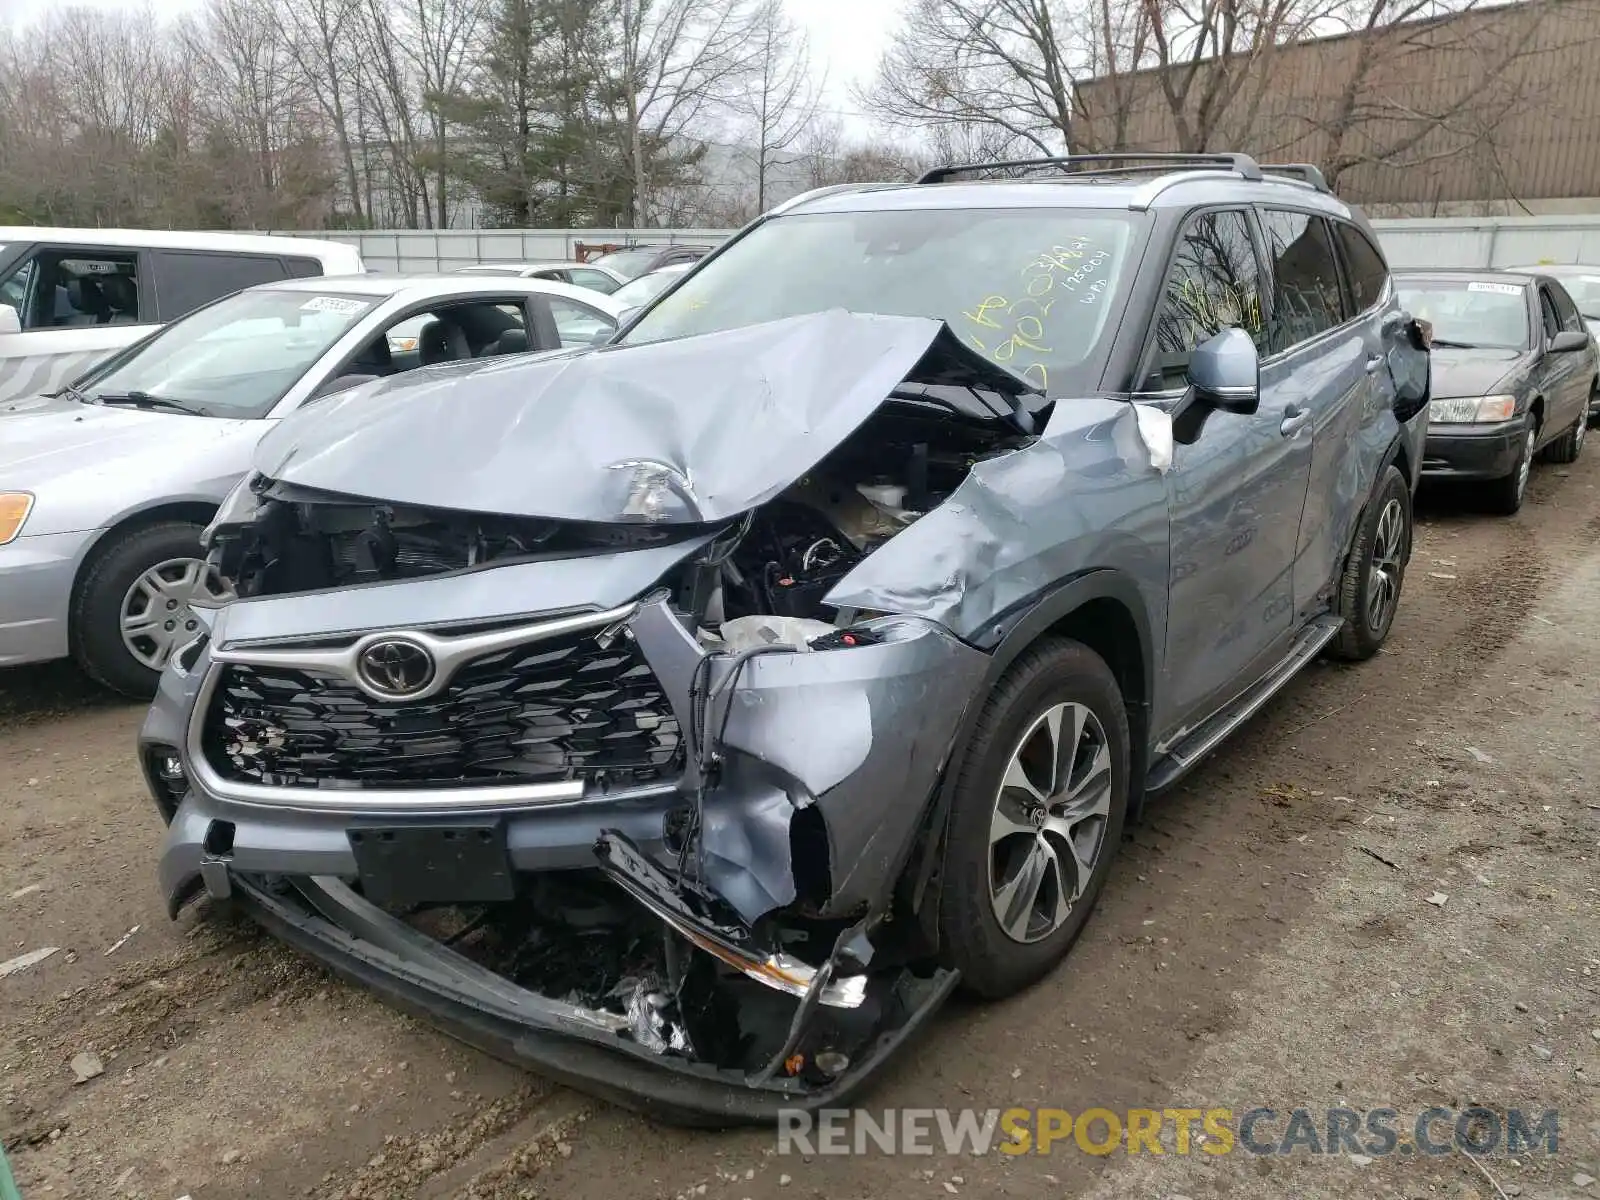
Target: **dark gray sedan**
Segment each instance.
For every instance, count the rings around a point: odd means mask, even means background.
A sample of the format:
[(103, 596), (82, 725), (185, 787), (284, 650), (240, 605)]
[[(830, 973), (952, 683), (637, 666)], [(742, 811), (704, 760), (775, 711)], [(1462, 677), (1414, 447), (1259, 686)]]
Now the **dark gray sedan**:
[(1488, 501), (1496, 511), (1509, 514), (1521, 508), (1534, 458), (1542, 452), (1550, 462), (1575, 462), (1585, 441), (1590, 406), (1600, 387), (1600, 367), (1593, 338), (1565, 287), (1549, 275), (1485, 270), (1396, 272), (1401, 302), (1415, 317), (1433, 324), (1433, 388), (1423, 477), (1472, 481), (1486, 484)]

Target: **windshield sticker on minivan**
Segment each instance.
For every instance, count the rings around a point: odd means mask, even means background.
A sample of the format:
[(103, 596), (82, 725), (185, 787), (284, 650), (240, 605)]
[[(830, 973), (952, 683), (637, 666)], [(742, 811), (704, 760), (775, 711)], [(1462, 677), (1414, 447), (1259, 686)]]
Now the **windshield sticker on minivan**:
[(1471, 292), (1496, 294), (1514, 296), (1520, 295), (1522, 290), (1519, 285), (1473, 281), (1469, 282), (1467, 290)]
[(326, 296), (317, 296), (309, 300), (301, 306), (301, 311), (310, 312), (322, 312), (348, 316), (358, 315), (371, 307), (370, 303), (346, 298)]

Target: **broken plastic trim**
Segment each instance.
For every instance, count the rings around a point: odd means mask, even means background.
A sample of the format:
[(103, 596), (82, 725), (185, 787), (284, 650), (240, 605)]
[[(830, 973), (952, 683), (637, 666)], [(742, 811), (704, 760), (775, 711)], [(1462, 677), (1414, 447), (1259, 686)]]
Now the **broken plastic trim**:
[[(736, 944), (747, 933), (737, 926), (722, 926), (692, 909), (688, 899), (674, 888), (670, 880), (619, 831), (604, 831), (596, 841), (595, 852), (604, 874), (696, 947), (764, 985), (803, 999), (808, 998), (819, 971), (782, 953), (767, 953)], [(854, 1009), (865, 1001), (868, 976), (860, 974), (826, 980), (817, 995), (817, 1002), (830, 1007)]]

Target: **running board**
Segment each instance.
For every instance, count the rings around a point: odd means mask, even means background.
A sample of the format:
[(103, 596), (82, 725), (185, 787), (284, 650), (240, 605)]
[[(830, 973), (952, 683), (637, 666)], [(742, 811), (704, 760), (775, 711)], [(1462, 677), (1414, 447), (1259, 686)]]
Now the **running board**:
[(1343, 618), (1331, 614), (1318, 618), (1303, 629), (1285, 658), (1249, 688), (1193, 730), (1152, 765), (1146, 780), (1146, 793), (1154, 793), (1170, 786), (1191, 770), (1279, 691), (1337, 635), (1344, 623)]

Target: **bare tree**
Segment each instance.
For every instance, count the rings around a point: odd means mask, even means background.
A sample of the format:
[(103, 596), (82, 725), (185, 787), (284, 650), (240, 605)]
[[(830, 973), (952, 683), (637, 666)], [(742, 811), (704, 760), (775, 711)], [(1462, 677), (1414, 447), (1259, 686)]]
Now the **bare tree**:
[(756, 212), (767, 209), (769, 175), (773, 166), (780, 163), (816, 117), (819, 99), (826, 80), (813, 73), (808, 39), (786, 15), (782, 0), (763, 0), (754, 16), (755, 54), (749, 91), (734, 104), (742, 126), (750, 132), (749, 154), (756, 175)]
[(609, 101), (611, 124), (619, 137), (629, 167), (631, 190), (626, 220), (635, 227), (655, 219), (655, 193), (682, 183), (682, 171), (701, 156), (692, 133), (705, 128), (714, 116), (727, 112), (739, 88), (748, 82), (758, 55), (752, 34), (754, 10), (748, 0), (603, 0), (615, 37), (606, 57), (604, 73), (616, 83)]
[(353, 222), (358, 226), (366, 224), (364, 172), (357, 162), (358, 146), (364, 153), (365, 139), (360, 116), (367, 80), (359, 58), (351, 49), (359, 43), (363, 10), (360, 0), (298, 0), (294, 3), (277, 5), (278, 17), (286, 34), (285, 45), (301, 76), (321, 110), (326, 125), (335, 142)]

